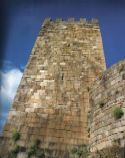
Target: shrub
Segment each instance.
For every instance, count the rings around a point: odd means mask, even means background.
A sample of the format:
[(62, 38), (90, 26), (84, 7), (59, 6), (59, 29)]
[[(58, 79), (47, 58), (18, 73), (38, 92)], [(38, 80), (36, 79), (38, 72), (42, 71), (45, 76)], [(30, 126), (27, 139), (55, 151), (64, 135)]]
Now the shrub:
[(39, 149), (36, 153), (36, 156), (39, 158), (45, 158), (45, 154), (43, 150)]
[(19, 153), (20, 147), (17, 145), (13, 147), (15, 148), (12, 149), (12, 153), (15, 154)]
[(123, 108), (117, 107), (114, 111), (114, 116), (116, 119), (120, 119), (124, 114), (123, 110), (121, 109)]
[[(39, 148), (40, 140), (38, 139), (34, 140), (33, 142), (30, 146), (27, 153), (28, 153), (28, 157), (32, 156), (33, 155), (37, 155), (37, 152), (39, 156), (40, 158), (40, 151), (39, 154), (38, 152), (39, 150)], [(42, 157), (41, 156), (41, 158), (42, 158)]]
[(28, 157), (29, 157), (36, 154), (37, 148), (38, 147), (34, 144), (32, 144), (29, 148), (27, 154), (28, 152)]
[(18, 131), (15, 129), (12, 134), (12, 138), (15, 142), (20, 139), (20, 135)]
[(71, 151), (71, 152), (73, 155), (76, 154), (77, 150), (77, 148), (73, 148)]
[(9, 156), (8, 154), (8, 158), (17, 158), (17, 154), (19, 153), (20, 149), (21, 148), (17, 145), (16, 144), (12, 150), (11, 149)]
[(71, 151), (72, 155), (74, 155), (80, 158), (82, 156), (84, 156), (84, 158), (87, 158), (89, 154), (89, 152), (87, 146), (88, 145), (84, 145), (84, 144), (80, 146), (72, 149)]

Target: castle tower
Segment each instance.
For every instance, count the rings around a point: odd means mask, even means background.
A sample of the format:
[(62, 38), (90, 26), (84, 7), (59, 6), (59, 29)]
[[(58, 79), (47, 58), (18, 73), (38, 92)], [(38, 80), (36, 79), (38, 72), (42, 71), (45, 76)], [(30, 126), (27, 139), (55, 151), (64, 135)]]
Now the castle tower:
[(86, 21), (85, 19), (80, 19), (80, 21), (74, 21), (74, 19), (69, 19), (65, 22), (60, 19), (53, 21), (47, 18), (44, 22), (37, 38), (24, 73), (11, 109), (9, 113), (8, 120), (5, 126), (3, 136), (4, 134), (4, 146), (7, 146), (8, 151), (11, 150), (12, 142), (12, 135), (13, 129), (17, 129), (21, 136), (17, 143), (20, 146), (26, 149), (33, 140), (38, 139), (41, 141), (40, 148), (44, 149), (49, 158), (61, 158), (68, 157), (68, 152), (75, 146), (89, 143), (88, 142), (87, 115), (89, 108), (89, 88), (91, 84), (95, 79), (105, 68), (105, 63), (102, 42), (99, 25), (97, 20)]

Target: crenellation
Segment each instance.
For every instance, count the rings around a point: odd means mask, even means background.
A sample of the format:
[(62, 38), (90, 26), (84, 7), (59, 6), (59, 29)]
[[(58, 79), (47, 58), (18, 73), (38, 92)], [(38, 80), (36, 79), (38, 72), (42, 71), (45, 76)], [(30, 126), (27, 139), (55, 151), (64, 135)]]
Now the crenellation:
[(54, 19), (48, 18), (46, 20), (45, 18), (43, 25), (41, 26), (43, 26), (41, 30), (40, 31), (39, 35), (41, 36), (42, 35), (46, 32), (46, 28), (49, 32), (49, 29), (51, 33), (52, 31), (51, 27), (52, 28), (56, 28), (56, 30), (59, 26), (59, 29), (64, 29), (68, 28), (66, 26), (70, 27), (73, 26), (79, 26), (80, 28), (80, 25), (82, 30), (82, 28), (84, 29), (88, 29), (89, 31), (89, 28), (93, 28), (94, 31), (95, 29), (95, 31), (99, 29), (99, 24), (97, 19), (88, 20), (84, 18), (79, 18), (81, 19), (77, 20), (74, 18), (69, 18), (65, 20), (64, 20), (61, 18)]
[(67, 19), (68, 24), (69, 23), (75, 22), (75, 18), (71, 18), (73, 17)]
[(43, 27), (47, 24), (52, 21), (51, 17), (47, 17), (49, 18), (45, 18), (44, 23), (43, 21), (42, 27)]
[(92, 24), (99, 24), (99, 23), (98, 19), (93, 18), (91, 21)]
[(57, 22), (61, 22), (65, 21), (61, 18), (56, 18), (58, 19), (55, 19), (55, 22), (59, 23)]
[(80, 22), (82, 23), (86, 23), (87, 22), (86, 18), (80, 18)]

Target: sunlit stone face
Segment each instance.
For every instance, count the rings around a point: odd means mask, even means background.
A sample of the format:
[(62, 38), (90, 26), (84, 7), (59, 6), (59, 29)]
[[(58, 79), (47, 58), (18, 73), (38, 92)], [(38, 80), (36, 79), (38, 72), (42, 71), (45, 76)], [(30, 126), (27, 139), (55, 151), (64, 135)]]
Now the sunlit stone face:
[(30, 57), (16, 96), (12, 109), (9, 114), (8, 121), (5, 127), (4, 134), (8, 139), (5, 143), (8, 144), (12, 141), (10, 138), (12, 130), (15, 128), (22, 134), (18, 144), (26, 148), (34, 139), (40, 139), (41, 143), (40, 148), (48, 150), (48, 155), (57, 158), (62, 158), (76, 145), (87, 144), (89, 139), (88, 137), (87, 122), (87, 115), (89, 107), (89, 88), (95, 79), (105, 68), (105, 63), (104, 59), (102, 41), (98, 24), (93, 22), (78, 21), (76, 22), (71, 20), (69, 21), (46, 21), (37, 38)]

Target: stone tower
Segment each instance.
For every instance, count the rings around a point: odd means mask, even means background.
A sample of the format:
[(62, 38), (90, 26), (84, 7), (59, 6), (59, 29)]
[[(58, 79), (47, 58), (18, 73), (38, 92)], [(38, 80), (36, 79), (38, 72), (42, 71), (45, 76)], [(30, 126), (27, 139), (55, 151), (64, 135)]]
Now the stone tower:
[(105, 63), (102, 42), (99, 25), (97, 20), (86, 21), (85, 19), (80, 19), (78, 22), (71, 18), (66, 21), (59, 19), (53, 21), (49, 19), (45, 20), (37, 38), (24, 73), (11, 109), (9, 113), (8, 120), (5, 126), (3, 135), (4, 137), (4, 146), (7, 146), (8, 151), (11, 150), (12, 142), (12, 133), (14, 128), (21, 134), (20, 140), (17, 141), (18, 145), (26, 149), (31, 142), (36, 139), (40, 139), (41, 142), (40, 147), (46, 151), (46, 156), (49, 158), (61, 158), (68, 157), (68, 152), (75, 146), (88, 143), (87, 115), (89, 108), (89, 88), (91, 84), (100, 73), (105, 70)]

